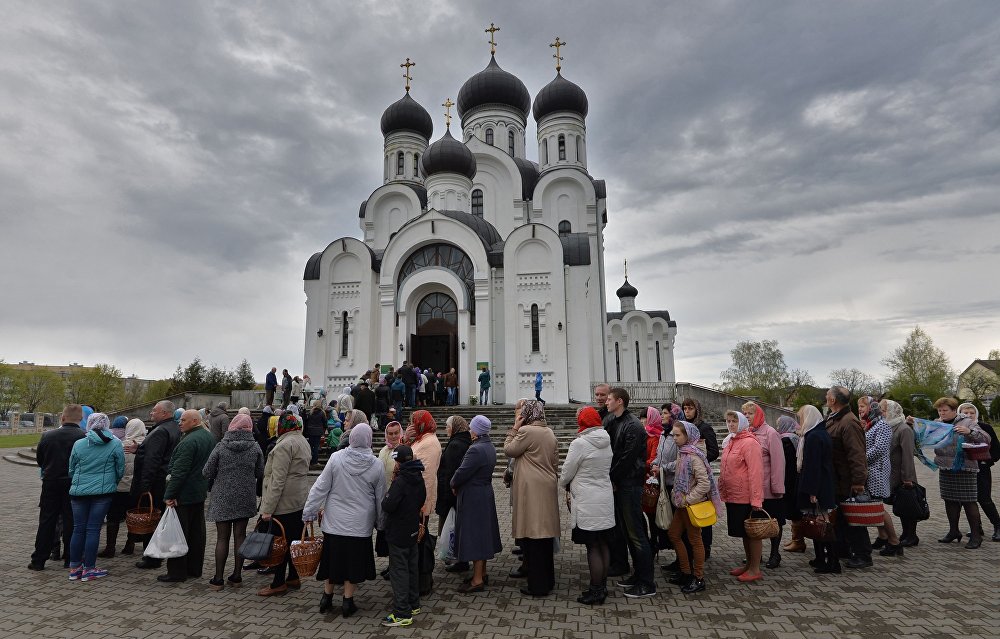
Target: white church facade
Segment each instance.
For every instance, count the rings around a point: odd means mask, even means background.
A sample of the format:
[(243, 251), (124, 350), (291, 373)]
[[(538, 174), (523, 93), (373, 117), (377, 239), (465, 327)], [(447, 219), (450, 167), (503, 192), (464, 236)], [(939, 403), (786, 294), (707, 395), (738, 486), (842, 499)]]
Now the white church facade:
[[(674, 342), (677, 326), (666, 311), (642, 311), (635, 308), (636, 289), (627, 282), (617, 291), (622, 311), (606, 312), (604, 233), (607, 217), (605, 184), (588, 173), (586, 133), (587, 98), (582, 88), (558, 75), (531, 100), (526, 85), (491, 58), (487, 67), (464, 82), (456, 102), (462, 130), (458, 140), (449, 129), (432, 145), (432, 117), (409, 95), (409, 77), (405, 95), (385, 110), (380, 123), (384, 138), (384, 180), (359, 207), (360, 238), (338, 238), (308, 259), (304, 275), (307, 311), (304, 370), (315, 383), (338, 389), (354, 381), (375, 363), (399, 365), (405, 360), (435, 371), (457, 370), (462, 401), (478, 393), (477, 371), (484, 363), (492, 373), (493, 401), (509, 403), (534, 394), (535, 373), (541, 372), (547, 402), (589, 401), (594, 381), (674, 381)], [(537, 161), (528, 160), (526, 132), (529, 113), (537, 124)]]

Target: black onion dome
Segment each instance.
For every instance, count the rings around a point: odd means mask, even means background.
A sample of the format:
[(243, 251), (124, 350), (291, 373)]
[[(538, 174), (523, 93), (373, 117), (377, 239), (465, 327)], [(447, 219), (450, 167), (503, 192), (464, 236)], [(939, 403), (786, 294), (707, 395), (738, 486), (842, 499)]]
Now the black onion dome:
[(406, 93), (402, 98), (386, 108), (381, 119), (381, 129), (384, 136), (395, 131), (405, 130), (414, 131), (426, 139), (430, 139), (433, 133), (432, 119), (426, 110)]
[(461, 117), (477, 107), (490, 104), (498, 104), (518, 109), (525, 118), (531, 107), (531, 100), (529, 92), (521, 80), (512, 74), (500, 68), (493, 56), (485, 69), (469, 78), (463, 85), (458, 94), (457, 103), (458, 112)]
[(476, 174), (477, 168), (475, 157), (465, 144), (453, 138), (448, 129), (442, 138), (430, 145), (421, 157), (421, 171), (425, 177), (438, 173), (448, 172), (461, 174), (472, 180)]
[(536, 122), (546, 115), (559, 111), (567, 111), (576, 113), (583, 117), (587, 116), (589, 105), (588, 100), (584, 91), (576, 84), (563, 78), (558, 72), (556, 78), (540, 90), (535, 99), (533, 107), (533, 116)]
[(634, 299), (638, 294), (638, 290), (628, 282), (627, 278), (624, 284), (616, 291), (616, 295), (621, 299), (629, 297)]

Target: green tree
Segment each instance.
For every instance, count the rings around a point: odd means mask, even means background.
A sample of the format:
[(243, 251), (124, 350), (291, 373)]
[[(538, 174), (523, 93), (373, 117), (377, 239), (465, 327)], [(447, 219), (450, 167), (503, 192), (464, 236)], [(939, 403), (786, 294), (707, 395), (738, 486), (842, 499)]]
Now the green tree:
[(807, 372), (797, 369), (789, 370), (776, 340), (749, 341), (740, 341), (731, 351), (732, 366), (721, 373), (721, 389), (735, 394), (756, 396), (766, 402), (781, 403), (795, 394), (797, 390), (813, 382)]
[(15, 390), (15, 369), (0, 359), (0, 418), (4, 418), (9, 411), (13, 409), (17, 402)]
[(234, 390), (251, 390), (255, 388), (256, 382), (252, 369), (246, 359), (243, 359), (234, 372), (234, 378), (233, 382), (235, 387)]
[(207, 371), (200, 358), (196, 356), (192, 362), (184, 368), (178, 367), (173, 377), (173, 381), (171, 393), (179, 393), (187, 391), (196, 392), (203, 392), (205, 385), (205, 378)]
[(206, 370), (202, 387), (196, 390), (207, 393), (218, 394), (222, 394), (229, 393), (232, 386), (232, 380), (230, 374), (224, 369), (220, 368), (213, 364)]
[(36, 368), (36, 369), (17, 371), (14, 377), (14, 393), (19, 402), (22, 412), (36, 412), (41, 405), (49, 408), (59, 405), (65, 394), (65, 385), (62, 378), (58, 374), (46, 369)]
[(147, 403), (160, 400), (170, 395), (171, 388), (173, 384), (172, 378), (154, 381), (148, 386), (139, 403)]
[(74, 371), (67, 377), (66, 384), (67, 399), (73, 403), (85, 404), (99, 408), (103, 412), (111, 411), (123, 407), (124, 395), (124, 384), (121, 371), (112, 365), (106, 364), (98, 364), (93, 368), (86, 368)]
[(955, 385), (956, 376), (945, 353), (935, 346), (930, 336), (918, 326), (911, 331), (904, 344), (890, 352), (881, 363), (891, 371), (887, 383), (888, 388), (895, 397), (917, 394), (924, 394), (933, 400), (941, 396), (951, 395)]

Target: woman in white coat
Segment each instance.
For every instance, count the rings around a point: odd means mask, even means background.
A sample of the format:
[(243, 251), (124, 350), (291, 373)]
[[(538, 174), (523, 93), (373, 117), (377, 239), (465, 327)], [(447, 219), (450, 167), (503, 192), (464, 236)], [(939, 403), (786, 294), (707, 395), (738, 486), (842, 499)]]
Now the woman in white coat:
[(607, 577), (610, 560), (608, 542), (615, 525), (613, 494), (609, 477), (612, 455), (609, 435), (601, 426), (601, 419), (596, 409), (588, 406), (578, 411), (577, 420), (579, 428), (577, 437), (571, 444), (562, 467), (559, 485), (567, 490), (567, 500), (571, 515), (573, 543), (586, 544), (591, 586), (576, 600), (586, 605), (603, 604), (607, 595)]

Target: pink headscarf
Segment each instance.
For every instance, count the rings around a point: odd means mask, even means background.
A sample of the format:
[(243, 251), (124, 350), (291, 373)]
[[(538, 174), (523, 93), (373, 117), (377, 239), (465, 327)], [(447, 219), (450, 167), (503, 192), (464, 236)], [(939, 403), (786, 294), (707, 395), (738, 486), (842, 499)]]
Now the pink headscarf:
[(658, 437), (662, 436), (664, 429), (660, 412), (654, 407), (650, 406), (647, 409), (645, 429), (648, 435)]
[(252, 431), (253, 427), (252, 418), (248, 414), (238, 413), (232, 420), (229, 425), (227, 430), (228, 432), (237, 431)]

